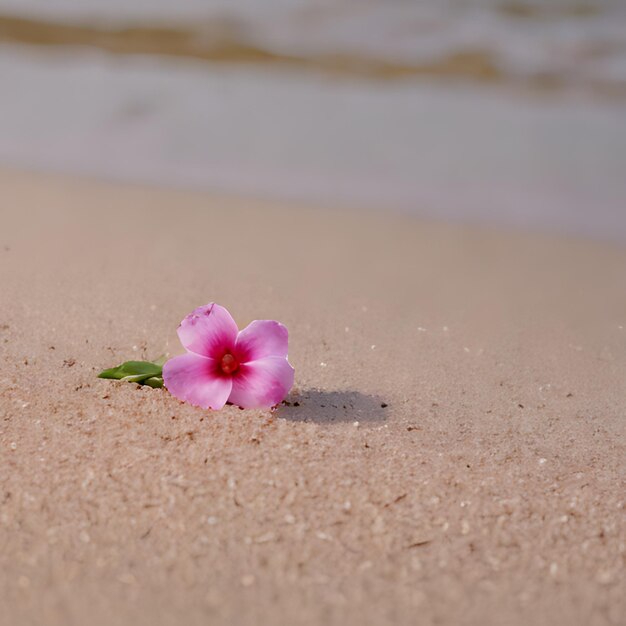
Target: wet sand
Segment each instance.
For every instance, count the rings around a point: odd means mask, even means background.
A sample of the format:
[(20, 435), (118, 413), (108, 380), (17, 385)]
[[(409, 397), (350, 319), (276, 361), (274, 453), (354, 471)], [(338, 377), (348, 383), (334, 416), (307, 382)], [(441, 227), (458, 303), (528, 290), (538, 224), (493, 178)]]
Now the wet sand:
[[(618, 624), (624, 615), (624, 416), (626, 409), (626, 249), (602, 243), (422, 222), (406, 217), (301, 207), (197, 193), (99, 183), (2, 170), (0, 174), (0, 618), (2, 624), (440, 624)], [(128, 359), (179, 353), (175, 326), (189, 310), (212, 299), (228, 307), (241, 326), (256, 318), (277, 318), (291, 329), (290, 358), (296, 369), (296, 387), (277, 412), (225, 409), (214, 414), (181, 404), (165, 391), (96, 379), (97, 371)]]

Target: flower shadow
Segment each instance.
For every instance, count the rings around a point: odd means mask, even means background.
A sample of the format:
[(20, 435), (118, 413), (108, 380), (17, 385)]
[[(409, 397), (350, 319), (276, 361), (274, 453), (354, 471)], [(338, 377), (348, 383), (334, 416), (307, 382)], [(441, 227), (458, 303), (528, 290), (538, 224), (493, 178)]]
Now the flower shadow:
[(342, 391), (325, 391), (317, 389), (308, 389), (297, 392), (292, 392), (285, 401), (278, 406), (277, 415), (290, 421), (328, 424), (346, 422), (357, 422), (365, 424), (385, 421), (388, 404), (380, 397), (350, 390)]

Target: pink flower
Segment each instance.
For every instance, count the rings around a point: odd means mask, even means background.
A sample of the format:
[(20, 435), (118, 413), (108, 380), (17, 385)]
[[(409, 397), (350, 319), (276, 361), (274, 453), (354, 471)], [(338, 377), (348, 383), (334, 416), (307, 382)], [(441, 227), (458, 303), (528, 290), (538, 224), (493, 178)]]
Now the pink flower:
[(178, 337), (188, 353), (173, 358), (166, 362), (163, 368), (164, 384), (172, 395), (195, 406), (204, 408), (221, 409), (227, 401), (244, 408), (269, 408), (281, 402), (292, 387), (294, 379), (294, 370), (287, 360), (288, 350), (288, 332), (285, 326), (275, 321), (267, 320), (255, 320), (240, 332), (229, 311), (213, 302), (196, 309), (183, 320), (178, 329)]

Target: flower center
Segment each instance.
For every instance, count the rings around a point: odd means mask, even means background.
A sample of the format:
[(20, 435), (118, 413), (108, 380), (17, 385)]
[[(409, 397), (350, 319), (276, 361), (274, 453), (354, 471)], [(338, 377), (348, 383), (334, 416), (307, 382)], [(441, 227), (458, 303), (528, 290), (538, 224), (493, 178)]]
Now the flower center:
[(224, 374), (231, 374), (238, 370), (239, 364), (233, 355), (227, 352), (222, 358), (220, 364), (221, 369)]

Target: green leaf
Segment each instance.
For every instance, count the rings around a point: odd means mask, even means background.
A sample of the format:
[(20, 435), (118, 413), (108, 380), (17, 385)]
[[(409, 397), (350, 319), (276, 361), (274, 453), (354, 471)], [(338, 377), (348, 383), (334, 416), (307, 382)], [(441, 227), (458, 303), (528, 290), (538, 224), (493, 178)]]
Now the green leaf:
[(126, 376), (120, 379), (124, 382), (129, 382), (142, 383), (149, 378), (153, 377), (149, 374), (140, 374), (136, 375), (132, 375)]
[(143, 384), (153, 388), (162, 388), (163, 386), (163, 378), (161, 377), (152, 377), (147, 379), (141, 384)]
[(162, 364), (155, 363), (147, 361), (128, 361), (116, 367), (104, 370), (98, 374), (98, 378), (121, 380), (131, 382), (142, 383), (147, 380), (154, 377), (162, 377)]

